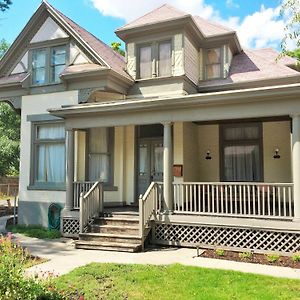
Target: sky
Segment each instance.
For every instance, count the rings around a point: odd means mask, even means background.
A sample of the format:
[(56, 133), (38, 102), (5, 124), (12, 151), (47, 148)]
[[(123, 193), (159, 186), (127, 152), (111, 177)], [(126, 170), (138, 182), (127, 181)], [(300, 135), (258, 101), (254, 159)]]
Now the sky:
[[(245, 48), (260, 48), (271, 47), (279, 49), (280, 42), (284, 34), (285, 20), (280, 17), (280, 0), (226, 0), (222, 1), (216, 0), (49, 0), (47, 1), (74, 21), (95, 35), (109, 45), (114, 41), (119, 41), (114, 32), (114, 30), (150, 11), (166, 3), (167, 3), (194, 15), (199, 15), (207, 19), (215, 21), (227, 26), (236, 30), (242, 45)], [(13, 4), (9, 10), (0, 14), (0, 39), (4, 38), (11, 44), (16, 38), (40, 4), (42, 0), (13, 0)]]

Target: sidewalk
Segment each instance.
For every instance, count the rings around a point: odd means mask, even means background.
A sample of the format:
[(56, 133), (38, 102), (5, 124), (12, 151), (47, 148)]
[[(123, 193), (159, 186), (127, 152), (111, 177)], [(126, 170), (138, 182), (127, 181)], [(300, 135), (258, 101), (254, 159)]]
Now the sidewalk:
[(43, 240), (27, 237), (17, 234), (16, 238), (20, 241), (22, 245), (28, 248), (33, 255), (49, 259), (46, 263), (38, 265), (28, 269), (28, 273), (51, 272), (58, 276), (69, 272), (75, 268), (94, 262), (103, 263), (136, 264), (145, 264), (164, 265), (177, 263), (190, 266), (196, 266), (200, 267), (239, 271), (241, 272), (296, 279), (300, 279), (300, 269), (296, 269), (273, 266), (244, 263), (196, 257), (196, 249), (184, 248), (174, 248), (152, 249), (146, 252), (140, 253), (131, 253), (104, 251), (83, 250), (74, 248), (73, 241), (69, 239), (47, 240)]

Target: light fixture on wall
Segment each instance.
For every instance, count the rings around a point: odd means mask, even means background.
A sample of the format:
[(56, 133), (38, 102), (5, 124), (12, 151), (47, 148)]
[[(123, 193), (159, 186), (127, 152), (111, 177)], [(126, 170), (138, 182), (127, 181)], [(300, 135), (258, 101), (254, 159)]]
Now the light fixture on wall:
[(277, 149), (279, 148), (275, 149), (273, 157), (275, 159), (280, 159), (281, 156), (279, 154), (279, 149)]
[(211, 160), (212, 159), (211, 155), (210, 150), (207, 150), (205, 159), (207, 160)]

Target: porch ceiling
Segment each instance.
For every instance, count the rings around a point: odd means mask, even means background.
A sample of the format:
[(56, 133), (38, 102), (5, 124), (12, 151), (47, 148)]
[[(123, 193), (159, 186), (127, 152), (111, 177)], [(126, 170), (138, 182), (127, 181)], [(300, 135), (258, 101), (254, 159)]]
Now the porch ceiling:
[(121, 101), (116, 101), (78, 105), (49, 110), (50, 113), (56, 116), (65, 118), (67, 128), (83, 128), (103, 126), (103, 127), (114, 126), (147, 124), (182, 121), (205, 121), (268, 117), (281, 116), (288, 116), (300, 114), (300, 83), (295, 84), (258, 88), (229, 91), (205, 93), (175, 97), (143, 99), (129, 99)]

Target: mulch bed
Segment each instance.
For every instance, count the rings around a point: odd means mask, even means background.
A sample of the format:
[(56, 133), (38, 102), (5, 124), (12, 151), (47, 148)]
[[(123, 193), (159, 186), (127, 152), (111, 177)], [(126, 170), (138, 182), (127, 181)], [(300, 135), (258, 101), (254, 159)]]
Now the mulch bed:
[(240, 258), (239, 255), (240, 252), (230, 251), (224, 251), (224, 256), (217, 255), (214, 250), (206, 250), (199, 256), (201, 257), (219, 259), (224, 260), (228, 260), (240, 262), (254, 263), (259, 264), (277, 266), (285, 267), (296, 268), (300, 269), (300, 262), (294, 262), (291, 257), (284, 256), (280, 256), (280, 258), (275, 262), (270, 262), (267, 260), (267, 256), (263, 254), (258, 254), (254, 253), (251, 258)]

